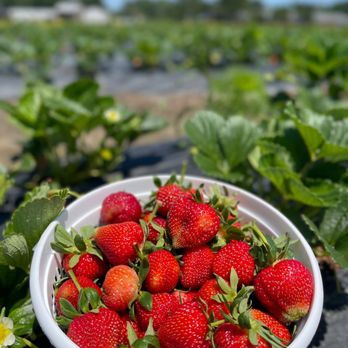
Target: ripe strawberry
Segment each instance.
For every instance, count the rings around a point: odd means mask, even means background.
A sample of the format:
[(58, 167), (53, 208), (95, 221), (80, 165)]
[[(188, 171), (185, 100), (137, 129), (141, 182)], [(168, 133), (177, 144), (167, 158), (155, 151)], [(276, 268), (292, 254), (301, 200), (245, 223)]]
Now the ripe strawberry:
[(268, 327), (273, 334), (283, 341), (283, 343), (287, 345), (290, 343), (291, 339), (291, 335), (287, 327), (278, 321), (270, 315), (262, 311), (256, 309), (252, 309), (251, 312), (251, 316), (256, 320), (261, 321), (264, 325)]
[(109, 224), (125, 222), (130, 221), (138, 222), (141, 216), (142, 209), (140, 204), (136, 197), (133, 194), (125, 192), (117, 192), (112, 194), (111, 194), (105, 198), (102, 204), (101, 214), (100, 218), (102, 224)]
[(148, 224), (149, 232), (147, 239), (149, 241), (155, 244), (157, 243), (159, 235), (159, 232), (154, 228), (152, 223), (156, 224), (165, 229), (167, 223), (165, 219), (161, 217), (156, 216), (153, 218), (151, 223), (149, 223), (151, 217), (151, 213), (146, 213), (144, 217), (143, 216), (144, 221)]
[(201, 298), (209, 307), (212, 303), (213, 304), (217, 303), (212, 297), (218, 294), (222, 294), (222, 290), (220, 288), (216, 279), (211, 279), (207, 281), (206, 281), (198, 292), (198, 297)]
[(186, 191), (180, 186), (176, 184), (168, 184), (159, 188), (156, 194), (156, 200), (159, 204), (158, 213), (163, 216), (166, 217), (172, 205), (176, 202), (178, 198), (182, 197), (186, 197), (190, 199), (192, 198), (192, 196), (191, 191)]
[[(78, 305), (79, 291), (72, 279), (68, 279), (59, 287), (56, 293), (55, 298), (55, 302), (58, 315), (63, 315), (60, 304), (60, 299), (64, 298), (72, 304), (75, 309), (77, 309)], [(77, 280), (81, 288), (91, 288), (95, 289), (98, 293), (101, 298), (102, 294), (100, 289), (91, 279), (84, 276), (76, 276)]]
[(272, 266), (264, 268), (255, 278), (254, 283), (256, 296), (263, 306), (281, 322), (288, 322), (297, 321), (308, 313), (311, 303), (313, 295), (314, 287), (312, 274), (309, 271), (300, 261), (287, 259), (278, 262)]
[(102, 278), (105, 274), (107, 270), (107, 266), (105, 261), (100, 259), (99, 257), (93, 254), (88, 253), (80, 254), (77, 264), (72, 268), (69, 265), (69, 263), (74, 254), (64, 254), (62, 262), (64, 268), (67, 273), (72, 269), (75, 275), (76, 276), (84, 276), (94, 280), (98, 278)]
[(184, 253), (182, 260), (183, 261), (183, 265), (181, 269), (181, 283), (184, 288), (198, 289), (208, 280), (212, 278), (213, 274), (212, 270), (212, 266), (214, 258), (214, 254), (209, 247), (205, 245), (186, 250)]
[(255, 267), (255, 263), (254, 259), (250, 253), (250, 246), (246, 242), (233, 240), (226, 245), (217, 253), (213, 262), (213, 272), (228, 281), (230, 276), (231, 268), (234, 268), (238, 276), (239, 280), (238, 285), (247, 285), (253, 282)]
[(128, 321), (130, 323), (138, 338), (140, 338), (144, 337), (145, 333), (145, 332), (142, 331), (139, 326), (138, 323), (130, 319), (129, 313), (125, 312), (126, 313), (120, 314), (120, 316), (126, 327)]
[(171, 292), (175, 287), (179, 280), (180, 268), (179, 264), (175, 257), (167, 250), (162, 249), (154, 252), (148, 255), (149, 267), (149, 271), (145, 280), (144, 285), (146, 289), (152, 293)]
[[(214, 335), (214, 341), (217, 348), (252, 348), (256, 346), (250, 342), (248, 329), (243, 328), (231, 323), (225, 323), (218, 327)], [(272, 334), (282, 341), (285, 347), (291, 342), (291, 336), (286, 326), (285, 326), (269, 315), (259, 310), (251, 309), (251, 319), (255, 322), (250, 326), (255, 327), (257, 335), (258, 347), (265, 348), (271, 348), (271, 344), (258, 335), (260, 328), (255, 320), (260, 322), (269, 328)]]
[(137, 301), (135, 304), (135, 313), (137, 322), (141, 330), (145, 331), (149, 325), (149, 321), (152, 316), (153, 320), (153, 327), (155, 331), (157, 331), (166, 318), (179, 306), (178, 300), (171, 294), (167, 293), (158, 293), (153, 295), (152, 296), (152, 308), (151, 312), (146, 309)]
[(122, 344), (127, 345), (128, 343), (126, 327), (124, 323), (117, 313), (107, 308), (101, 308), (98, 313), (89, 312), (74, 319), (70, 325), (68, 330), (67, 335), (75, 344), (81, 348), (112, 348), (117, 347)]
[[(255, 345), (249, 341), (248, 332), (247, 330), (243, 329), (236, 325), (231, 323), (224, 323), (218, 327), (214, 335), (214, 340), (216, 348), (255, 348)], [(259, 337), (258, 338), (258, 343), (257, 348), (269, 348), (270, 346), (266, 341)]]
[(198, 293), (194, 291), (187, 291), (179, 290), (175, 290), (172, 294), (177, 300), (179, 304), (189, 303), (198, 299)]
[(168, 215), (168, 222), (169, 234), (172, 239), (173, 248), (194, 248), (192, 247), (203, 245), (210, 241), (218, 232), (220, 225), (220, 218), (212, 207), (208, 204), (196, 202), (190, 199), (184, 198), (180, 198), (176, 202), (170, 209)]
[(137, 256), (134, 246), (136, 244), (141, 247), (144, 237), (143, 231), (139, 224), (132, 222), (124, 222), (122, 223), (114, 224), (98, 227), (96, 231), (95, 242), (112, 265), (126, 264), (130, 261), (134, 261)]
[(165, 320), (160, 327), (158, 331), (158, 337), (162, 348), (179, 348), (183, 347), (188, 348), (208, 348), (211, 346), (210, 342), (206, 340), (206, 338), (208, 331), (208, 321), (201, 309), (200, 305), (196, 302), (191, 302), (179, 306), (176, 311)]
[(134, 270), (128, 266), (124, 265), (113, 266), (107, 273), (103, 285), (103, 294), (102, 298), (106, 306), (116, 311), (123, 311), (127, 308), (129, 303), (133, 301), (137, 296), (139, 289), (139, 280), (138, 276)]
[(222, 312), (229, 314), (229, 310), (225, 303), (211, 303), (208, 307), (208, 313), (209, 315), (213, 313), (214, 315), (215, 320), (223, 320), (224, 318), (222, 314)]

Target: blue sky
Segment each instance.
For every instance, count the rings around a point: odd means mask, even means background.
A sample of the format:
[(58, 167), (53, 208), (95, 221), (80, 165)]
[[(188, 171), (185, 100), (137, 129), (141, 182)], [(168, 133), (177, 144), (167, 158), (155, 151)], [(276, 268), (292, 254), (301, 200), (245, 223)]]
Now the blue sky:
[[(334, 4), (339, 2), (343, 2), (347, 0), (261, 0), (265, 5), (273, 7), (275, 6), (279, 6), (297, 4), (309, 4), (322, 6), (326, 6)], [(114, 10), (118, 10), (122, 7), (126, 0), (102, 0), (108, 7)]]

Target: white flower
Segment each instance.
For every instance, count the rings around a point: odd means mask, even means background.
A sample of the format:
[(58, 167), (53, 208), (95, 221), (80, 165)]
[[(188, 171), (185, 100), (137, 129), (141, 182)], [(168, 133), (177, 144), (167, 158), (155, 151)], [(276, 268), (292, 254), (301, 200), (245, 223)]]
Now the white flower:
[(0, 348), (10, 346), (14, 344), (15, 342), (15, 336), (12, 331), (13, 329), (13, 322), (10, 318), (6, 317), (0, 317)]
[(119, 121), (121, 119), (121, 115), (118, 110), (114, 109), (108, 109), (104, 114), (105, 119), (109, 122), (111, 123), (115, 123)]

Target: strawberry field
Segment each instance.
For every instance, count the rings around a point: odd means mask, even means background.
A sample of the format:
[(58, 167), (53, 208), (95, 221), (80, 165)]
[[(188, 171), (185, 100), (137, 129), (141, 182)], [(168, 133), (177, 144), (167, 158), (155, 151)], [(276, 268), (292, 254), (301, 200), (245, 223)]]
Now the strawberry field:
[[(34, 247), (49, 224), (73, 201), (100, 185), (135, 176), (179, 172), (213, 178), (250, 191), (274, 206), (293, 222), (310, 245), (321, 267), (325, 291), (324, 311), (320, 325), (310, 347), (342, 347), (346, 344), (338, 323), (348, 320), (348, 174), (348, 31), (346, 27), (258, 25), (234, 25), (218, 22), (113, 22), (106, 25), (94, 26), (62, 21), (34, 24), (2, 22), (0, 26), (0, 162), (0, 224), (2, 233), (0, 251), (0, 341), (5, 329), (12, 347), (48, 347), (49, 343), (37, 322), (29, 293), (29, 276)], [(72, 238), (64, 229), (56, 230), (54, 251), (79, 255), (68, 262), (73, 269), (84, 253), (93, 253), (114, 267), (121, 267), (105, 278), (106, 269), (89, 279), (97, 291), (85, 292), (72, 308), (68, 301), (57, 302), (58, 322), (64, 331), (74, 318), (102, 306), (121, 312), (129, 307), (115, 309), (113, 299), (108, 298), (108, 278), (121, 277), (117, 271), (139, 280), (129, 301), (138, 315), (145, 341), (140, 340), (139, 327), (128, 328), (129, 341), (114, 340), (133, 347), (157, 347), (159, 342), (165, 347), (164, 336), (169, 337), (174, 320), (161, 330), (157, 316), (149, 321), (151, 306), (160, 306), (161, 301), (174, 305), (173, 298), (163, 299), (157, 293), (183, 292), (202, 289), (203, 282), (196, 287), (184, 269), (190, 262), (185, 250), (196, 241), (178, 242), (173, 227), (168, 227), (164, 201), (158, 205), (152, 199), (145, 208), (131, 203), (137, 245), (124, 260), (114, 260), (100, 237), (103, 226), (94, 232), (85, 227), (86, 238), (74, 230)], [(203, 240), (207, 260), (233, 241), (249, 244), (257, 255), (257, 267), (251, 270), (252, 276), (268, 265), (259, 252), (285, 254), (291, 241), (265, 242), (255, 226), (231, 225), (239, 222), (236, 205), (230, 202), (227, 211), (220, 207), (218, 224), (225, 234), (220, 240), (215, 229), (211, 239)], [(241, 286), (233, 272), (224, 275), (225, 280), (217, 279), (222, 293), (234, 296), (227, 304), (231, 313), (218, 319), (248, 328), (258, 314), (249, 310), (263, 310), (262, 296), (257, 298), (255, 308), (233, 303)], [(173, 287), (158, 291), (152, 283), (148, 263), (161, 250), (166, 251), (170, 270), (175, 269), (180, 261)], [(249, 340), (254, 344), (259, 334), (274, 347), (287, 346), (292, 333), (296, 331), (295, 318), (286, 329), (284, 343), (278, 341), (262, 326), (250, 331)], [(62, 267), (63, 274), (69, 278), (73, 288), (80, 275), (70, 276), (69, 267)], [(102, 224), (120, 222), (109, 220), (107, 208), (101, 215)], [(224, 336), (213, 324), (210, 337)], [(219, 199), (212, 195), (208, 203), (215, 209)], [(204, 193), (197, 193), (195, 204), (203, 204)], [(142, 247), (144, 223), (149, 243)], [(254, 281), (249, 279), (242, 283), (248, 289)], [(242, 325), (233, 313), (241, 314)], [(122, 324), (112, 317), (116, 327)], [(202, 313), (195, 307), (197, 318)], [(204, 281), (214, 277), (209, 273)]]

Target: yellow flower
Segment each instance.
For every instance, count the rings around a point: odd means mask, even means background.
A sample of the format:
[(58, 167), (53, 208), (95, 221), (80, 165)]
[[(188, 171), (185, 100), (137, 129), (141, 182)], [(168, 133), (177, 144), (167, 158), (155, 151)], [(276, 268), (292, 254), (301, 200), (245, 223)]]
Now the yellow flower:
[(118, 110), (112, 109), (108, 109), (104, 114), (105, 119), (109, 122), (111, 123), (115, 123), (121, 120), (121, 115)]
[(10, 318), (6, 317), (0, 316), (0, 348), (10, 346), (14, 344), (15, 342), (15, 336), (12, 331), (13, 329), (13, 322)]
[(104, 148), (105, 149), (101, 149), (100, 154), (103, 159), (103, 160), (107, 161), (111, 161), (113, 157), (113, 155), (111, 151), (111, 150)]

